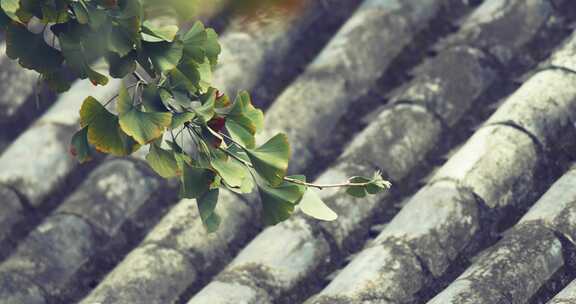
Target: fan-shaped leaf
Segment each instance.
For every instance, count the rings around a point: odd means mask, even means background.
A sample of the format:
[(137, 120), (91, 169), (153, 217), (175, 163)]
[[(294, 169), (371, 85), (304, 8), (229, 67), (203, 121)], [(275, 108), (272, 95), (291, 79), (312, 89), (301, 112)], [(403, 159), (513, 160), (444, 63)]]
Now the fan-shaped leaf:
[(122, 131), (119, 125), (118, 117), (114, 115), (104, 108), (97, 100), (92, 97), (88, 97), (84, 102), (80, 110), (81, 124), (82, 127), (88, 127), (88, 142), (101, 152), (107, 153), (118, 156), (125, 156), (130, 154), (139, 148), (138, 144)]
[(173, 152), (165, 150), (159, 147), (155, 144), (151, 144), (149, 152), (146, 157), (146, 160), (152, 169), (161, 176), (165, 178), (170, 178), (179, 175), (179, 171), (175, 157)]
[(45, 74), (53, 72), (60, 68), (64, 60), (60, 52), (50, 47), (44, 40), (43, 35), (32, 33), (22, 26), (14, 24), (10, 24), (7, 28), (6, 33), (6, 55), (12, 59), (18, 59), (21, 66), (28, 69), (32, 69), (40, 73)]
[(150, 60), (154, 67), (157, 73), (166, 73), (175, 68), (181, 60), (182, 56), (183, 44), (179, 41), (175, 41), (173, 42), (142, 42), (143, 50), (146, 55)]
[(337, 219), (337, 214), (326, 205), (321, 199), (317, 192), (313, 189), (307, 189), (300, 202), (299, 206), (302, 212), (314, 218), (321, 220), (328, 221), (332, 221)]
[(214, 232), (218, 229), (221, 220), (220, 216), (216, 213), (216, 209), (219, 193), (219, 189), (215, 188), (208, 191), (202, 195), (197, 199), (197, 203), (199, 211), (200, 216), (204, 225), (209, 233)]
[[(263, 208), (263, 220), (266, 225), (273, 225), (285, 220), (293, 213), (295, 207), (304, 194), (306, 187), (288, 182), (284, 182), (275, 188), (265, 184), (265, 182), (258, 182), (258, 186)], [(290, 176), (292, 178), (304, 181), (304, 176)]]
[(290, 149), (287, 137), (285, 134), (278, 134), (263, 145), (253, 150), (247, 149), (246, 152), (252, 163), (257, 173), (273, 186), (281, 184), (287, 172), (290, 155)]
[(195, 167), (191, 166), (185, 162), (182, 163), (183, 168), (182, 173), (181, 180), (180, 197), (194, 199), (199, 197), (209, 190), (210, 186), (214, 179), (214, 174), (209, 170), (202, 168)]
[(124, 86), (121, 86), (119, 97), (118, 96), (117, 108), (119, 115), (120, 126), (125, 133), (133, 137), (139, 144), (146, 144), (162, 136), (165, 129), (171, 125), (171, 114), (166, 112), (143, 112), (139, 110), (134, 106), (127, 90)]

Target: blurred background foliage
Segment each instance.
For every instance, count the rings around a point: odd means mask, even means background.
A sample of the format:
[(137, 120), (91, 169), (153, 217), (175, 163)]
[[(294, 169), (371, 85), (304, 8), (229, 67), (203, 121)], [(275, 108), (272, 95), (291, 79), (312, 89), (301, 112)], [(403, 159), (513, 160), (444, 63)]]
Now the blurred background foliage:
[(163, 1), (153, 0), (143, 0), (145, 4), (146, 10), (148, 17), (165, 17), (169, 16), (177, 18), (178, 22), (182, 25), (192, 24), (196, 20), (207, 21), (215, 16), (224, 14), (229, 15), (235, 15), (238, 17), (244, 17), (247, 22), (260, 22), (264, 23), (271, 18), (279, 18), (300, 12), (310, 0), (167, 0)]

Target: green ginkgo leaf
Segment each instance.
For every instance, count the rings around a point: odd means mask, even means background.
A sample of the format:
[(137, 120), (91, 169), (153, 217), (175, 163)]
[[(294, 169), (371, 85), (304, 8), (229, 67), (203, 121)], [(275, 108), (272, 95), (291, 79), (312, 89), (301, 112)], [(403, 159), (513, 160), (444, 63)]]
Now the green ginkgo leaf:
[(71, 142), (70, 153), (77, 158), (80, 163), (84, 163), (93, 159), (94, 152), (88, 141), (88, 127), (84, 127), (73, 135)]
[(192, 166), (185, 162), (182, 162), (182, 171), (181, 180), (180, 197), (194, 199), (199, 197), (205, 193), (210, 189), (210, 186), (214, 179), (214, 173), (208, 169), (200, 168)]
[(154, 171), (164, 178), (169, 178), (174, 177), (180, 175), (180, 171), (177, 164), (176, 160), (174, 156), (174, 152), (163, 149), (155, 144), (151, 144), (149, 152), (146, 157), (146, 161)]
[(157, 73), (166, 73), (170, 71), (175, 68), (179, 63), (182, 57), (183, 46), (181, 41), (177, 41), (171, 42), (143, 42), (142, 44), (143, 50), (147, 57), (149, 58)]
[(64, 58), (61, 53), (47, 44), (41, 34), (35, 34), (29, 31), (23, 26), (15, 24), (11, 24), (7, 26), (6, 35), (6, 53), (9, 58), (14, 59), (18, 59), (20, 65), (25, 68), (34, 70), (40, 73), (45, 74), (51, 73), (57, 71), (62, 65)]
[(215, 103), (216, 95), (215, 90), (203, 95), (201, 98), (202, 105), (192, 108), (193, 112), (197, 114), (197, 116), (201, 118), (203, 122), (207, 123), (209, 121), (214, 117), (215, 113)]
[[(306, 190), (305, 186), (287, 182), (282, 183), (276, 187), (272, 187), (266, 184), (265, 181), (258, 182), (258, 186), (263, 208), (263, 220), (266, 225), (273, 225), (285, 220), (293, 213), (295, 207), (303, 196)], [(304, 181), (304, 176), (291, 176), (291, 178)]]
[(220, 224), (221, 220), (220, 216), (216, 213), (216, 209), (219, 193), (219, 189), (211, 189), (196, 199), (199, 211), (200, 216), (203, 223), (209, 233), (214, 232), (217, 230)]
[(255, 145), (255, 134), (260, 131), (263, 127), (264, 116), (262, 111), (254, 107), (248, 93), (244, 91), (239, 93), (229, 111), (227, 117), (226, 128), (234, 140), (237, 141), (247, 148), (252, 149)]
[(255, 134), (262, 130), (264, 123), (264, 116), (263, 111), (254, 107), (250, 96), (248, 92), (243, 91), (238, 94), (228, 114), (229, 119), (235, 120), (239, 124), (245, 128), (253, 134)]
[(137, 150), (139, 146), (134, 140), (123, 132), (119, 124), (118, 117), (106, 110), (97, 100), (92, 97), (88, 97), (84, 102), (80, 111), (80, 121), (83, 128), (88, 126), (88, 142), (99, 151), (117, 156), (125, 156), (130, 154)]
[(314, 218), (321, 220), (328, 221), (332, 221), (337, 219), (338, 215), (325, 204), (321, 199), (318, 193), (313, 189), (307, 189), (300, 202), (299, 206), (302, 212)]
[(273, 186), (281, 184), (286, 174), (290, 157), (290, 149), (287, 136), (281, 133), (272, 138), (261, 146), (255, 149), (246, 149), (246, 152), (252, 163), (257, 173)]
[(244, 166), (237, 161), (232, 158), (227, 156), (224, 152), (220, 151), (216, 151), (211, 161), (212, 166), (218, 173), (222, 178), (226, 184), (230, 186), (230, 187), (239, 188), (243, 185), (245, 178), (251, 178), (248, 173)]
[(116, 53), (111, 52), (106, 56), (109, 66), (110, 77), (111, 76), (115, 78), (122, 78), (129, 74), (135, 72), (137, 65), (134, 56), (129, 54), (125, 57), (121, 57)]
[(119, 117), (120, 126), (125, 133), (131, 136), (140, 144), (146, 144), (161, 137), (165, 129), (170, 126), (172, 117), (171, 113), (165, 112), (145, 112), (141, 111), (134, 106), (127, 90), (126, 87), (122, 86), (118, 97), (117, 106)]
[(207, 58), (212, 65), (216, 64), (218, 56), (221, 52), (221, 48), (218, 42), (218, 36), (214, 30), (210, 29), (205, 29), (204, 25), (200, 22), (196, 22), (188, 32), (184, 35), (182, 39), (184, 42), (184, 51), (185, 55), (198, 63), (204, 62), (204, 58)]
[(147, 20), (143, 22), (142, 29), (142, 40), (150, 42), (159, 42), (163, 41), (170, 42), (174, 40), (179, 29), (177, 25), (168, 25), (158, 26)]
[(89, 39), (84, 40), (67, 33), (61, 33), (58, 37), (66, 63), (77, 71), (79, 72), (81, 78), (89, 78), (92, 83), (96, 85), (106, 85), (108, 82), (108, 78), (92, 69), (89, 65), (90, 58), (98, 56), (99, 51), (87, 45)]

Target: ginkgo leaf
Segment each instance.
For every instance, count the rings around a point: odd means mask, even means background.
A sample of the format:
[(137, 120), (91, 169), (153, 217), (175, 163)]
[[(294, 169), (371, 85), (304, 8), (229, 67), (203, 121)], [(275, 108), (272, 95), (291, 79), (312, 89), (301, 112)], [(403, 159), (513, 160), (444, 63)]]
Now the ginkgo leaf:
[(255, 147), (255, 139), (254, 134), (250, 133), (251, 132), (239, 124), (235, 120), (228, 119), (225, 123), (226, 128), (229, 134), (235, 142), (237, 142), (246, 148), (251, 149)]
[(228, 117), (232, 120), (234, 120), (240, 125), (247, 129), (251, 134), (255, 134), (262, 130), (264, 123), (264, 115), (262, 110), (255, 108), (252, 103), (250, 95), (245, 91), (241, 91), (238, 95), (235, 100), (233, 105), (228, 113)]
[(142, 40), (150, 42), (158, 42), (165, 41), (170, 42), (174, 40), (179, 29), (177, 25), (167, 25), (159, 26), (154, 24), (148, 20), (143, 23), (142, 28)]
[(332, 221), (337, 219), (338, 215), (325, 204), (321, 199), (318, 193), (313, 189), (308, 188), (304, 194), (299, 204), (299, 206), (302, 212), (314, 218), (321, 220), (328, 221)]
[(246, 149), (246, 152), (252, 163), (257, 173), (273, 186), (281, 184), (287, 172), (290, 155), (290, 149), (287, 136), (281, 133), (272, 138), (261, 146), (255, 149)]
[(172, 122), (170, 126), (170, 129), (175, 129), (183, 126), (185, 124), (184, 123), (192, 121), (196, 116), (196, 114), (192, 112), (185, 112), (181, 113), (174, 113), (172, 118)]
[(198, 207), (200, 216), (203, 223), (209, 233), (214, 232), (217, 230), (220, 224), (221, 220), (220, 216), (216, 213), (216, 209), (219, 193), (219, 189), (215, 188), (208, 191), (196, 199)]
[[(263, 220), (266, 225), (273, 225), (285, 220), (293, 213), (295, 207), (304, 194), (306, 187), (304, 186), (287, 182), (284, 182), (276, 187), (272, 187), (264, 183), (266, 182), (258, 182), (258, 186), (263, 208)], [(290, 176), (292, 178), (304, 181), (304, 176)]]
[(180, 197), (194, 199), (199, 197), (209, 190), (210, 186), (214, 179), (214, 173), (207, 169), (190, 166), (190, 165), (184, 162), (182, 164), (183, 168), (181, 178)]
[(216, 64), (217, 58), (221, 51), (221, 48), (218, 42), (218, 36), (214, 30), (210, 29), (205, 29), (204, 25), (200, 22), (196, 22), (187, 33), (183, 36), (182, 40), (184, 41), (184, 52), (186, 56), (194, 60), (198, 63), (204, 62), (204, 58), (208, 58), (208, 59), (212, 65)]
[(171, 42), (142, 42), (143, 50), (146, 55), (150, 60), (155, 69), (159, 73), (166, 73), (175, 68), (179, 63), (182, 57), (183, 46), (181, 41), (177, 41)]
[(165, 129), (170, 126), (172, 117), (171, 113), (165, 112), (145, 112), (141, 111), (134, 106), (127, 90), (124, 86), (122, 86), (118, 97), (117, 106), (119, 117), (120, 126), (125, 133), (131, 136), (140, 144), (146, 144), (162, 136)]
[(108, 153), (117, 156), (125, 156), (130, 154), (137, 150), (139, 146), (136, 142), (122, 131), (119, 125), (118, 117), (106, 110), (97, 100), (92, 97), (88, 97), (84, 102), (80, 110), (81, 126), (88, 127), (88, 142), (101, 152)]
[(58, 36), (62, 51), (67, 64), (79, 72), (81, 78), (89, 78), (93, 84), (106, 85), (108, 82), (108, 78), (92, 69), (89, 65), (90, 57), (97, 57), (99, 52), (97, 51), (93, 52), (93, 48), (87, 45), (87, 39), (81, 39), (65, 33), (61, 33)]
[(239, 93), (229, 111), (227, 115), (228, 121), (227, 119), (226, 128), (234, 140), (237, 141), (247, 148), (254, 148), (255, 144), (255, 134), (260, 131), (263, 127), (264, 116), (262, 111), (254, 107), (251, 101), (251, 99), (248, 93), (243, 91)]
[(154, 171), (164, 178), (169, 178), (174, 177), (180, 175), (179, 169), (173, 152), (165, 150), (159, 147), (155, 144), (151, 144), (149, 152), (146, 157), (146, 161)]
[(23, 26), (15, 24), (11, 24), (7, 26), (6, 35), (6, 53), (9, 58), (14, 59), (18, 59), (19, 64), (24, 68), (31, 69), (43, 74), (54, 72), (60, 68), (64, 60), (62, 54), (48, 45), (41, 34), (35, 34), (29, 31)]
[(84, 127), (73, 135), (71, 142), (70, 153), (77, 158), (80, 163), (83, 163), (92, 160), (94, 152), (88, 141), (88, 127)]
[(215, 112), (215, 94), (212, 94), (203, 104), (197, 107), (194, 107), (192, 110), (206, 123), (212, 119), (213, 116), (214, 118)]
[(163, 101), (162, 95), (163, 89), (158, 88), (156, 84), (151, 83), (151, 84), (146, 85), (142, 91), (142, 102), (146, 112), (169, 112), (165, 105)]
[(250, 178), (250, 176), (245, 175), (248, 173), (243, 165), (236, 160), (232, 158), (227, 156), (224, 152), (218, 151), (213, 153), (215, 155), (211, 161), (212, 166), (218, 173), (222, 178), (226, 184), (232, 187), (237, 188), (241, 187), (245, 178)]
[(116, 53), (111, 52), (106, 56), (109, 66), (110, 77), (111, 76), (115, 78), (122, 78), (129, 74), (135, 72), (137, 65), (135, 59), (135, 57), (129, 54), (125, 57), (121, 57)]

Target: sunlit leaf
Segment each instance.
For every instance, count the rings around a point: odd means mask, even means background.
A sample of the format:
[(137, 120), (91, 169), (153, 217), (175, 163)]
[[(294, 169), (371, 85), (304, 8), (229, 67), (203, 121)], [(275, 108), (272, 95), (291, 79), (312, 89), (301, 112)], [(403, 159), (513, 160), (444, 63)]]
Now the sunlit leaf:
[(236, 160), (232, 158), (227, 156), (224, 152), (218, 150), (215, 155), (211, 161), (212, 166), (218, 173), (222, 178), (226, 184), (232, 187), (239, 188), (241, 187), (245, 178), (251, 178), (245, 174), (249, 173), (245, 169), (245, 167)]
[(228, 120), (226, 124), (227, 129), (232, 137), (248, 148), (254, 148), (255, 144), (255, 134), (263, 128), (263, 123), (264, 119), (263, 112), (253, 106), (251, 99), (248, 93), (243, 91), (238, 94), (228, 114), (227, 113)]
[(252, 163), (257, 173), (273, 186), (281, 184), (287, 172), (290, 155), (290, 149), (287, 137), (285, 134), (278, 134), (261, 146), (255, 149), (247, 149), (246, 152)]
[(133, 104), (130, 96), (126, 88), (122, 86), (118, 97), (117, 106), (119, 117), (120, 126), (125, 133), (131, 136), (140, 144), (146, 144), (162, 136), (165, 129), (171, 125), (171, 114), (166, 112), (143, 112), (136, 108)]
[(174, 40), (179, 29), (177, 25), (170, 25), (158, 26), (147, 20), (143, 23), (142, 27), (143, 39), (144, 41), (153, 42), (158, 42), (165, 41), (170, 42)]
[(204, 58), (207, 58), (213, 66), (216, 62), (221, 50), (221, 48), (218, 42), (218, 35), (211, 29), (205, 29), (204, 25), (200, 22), (196, 22), (188, 32), (184, 35), (182, 39), (184, 42), (184, 51), (185, 55), (198, 63), (204, 62)]
[(131, 138), (122, 131), (119, 125), (118, 118), (103, 107), (97, 100), (92, 97), (88, 97), (84, 102), (80, 110), (81, 126), (88, 127), (88, 142), (101, 152), (107, 153), (118, 156), (125, 156), (130, 154), (139, 148), (139, 145)]
[(173, 42), (157, 42), (153, 43), (149, 42), (142, 42), (143, 50), (147, 56), (158, 73), (164, 73), (168, 72), (176, 67), (182, 57), (182, 53), (183, 47), (181, 41), (175, 41)]
[(165, 150), (161, 148), (155, 144), (151, 144), (149, 152), (146, 157), (147, 162), (153, 170), (161, 176), (165, 178), (170, 178), (179, 175), (179, 171), (177, 163), (175, 158), (173, 152)]
[(337, 219), (337, 214), (326, 205), (321, 199), (317, 192), (313, 189), (307, 189), (302, 198), (299, 204), (299, 206), (302, 212), (314, 218), (321, 220), (328, 221), (332, 221)]

